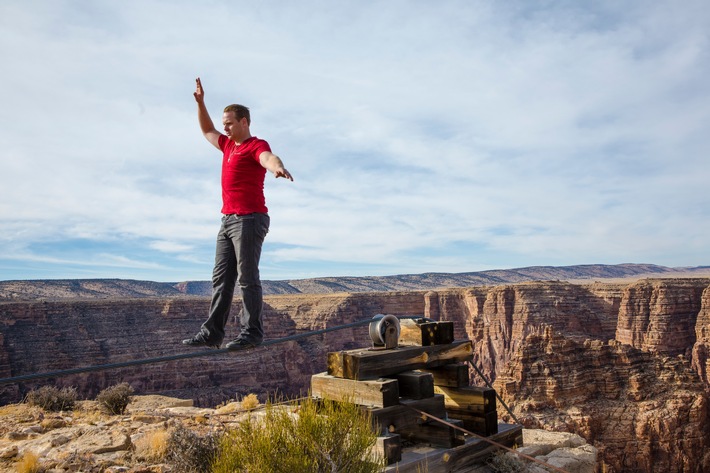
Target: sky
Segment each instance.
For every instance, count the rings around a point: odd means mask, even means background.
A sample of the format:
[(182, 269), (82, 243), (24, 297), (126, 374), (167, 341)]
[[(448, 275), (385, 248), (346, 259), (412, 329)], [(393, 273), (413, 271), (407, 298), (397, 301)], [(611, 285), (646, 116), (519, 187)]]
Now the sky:
[(181, 0), (0, 0), (0, 280), (32, 279), (117, 278), (173, 282), (210, 279), (221, 214), (220, 155), (200, 134), (193, 95), (196, 77), (201, 77), (210, 114), (218, 128), (225, 105), (237, 102), (251, 107), (252, 134), (267, 140), (293, 176), (294, 182), (267, 175), (265, 189), (271, 224), (261, 258), (261, 279), (278, 280), (333, 276), (372, 276), (434, 272), (467, 272), (544, 265), (647, 263), (675, 267), (710, 265), (710, 3), (704, 0), (658, 1), (535, 1), (305, 0), (301, 1)]

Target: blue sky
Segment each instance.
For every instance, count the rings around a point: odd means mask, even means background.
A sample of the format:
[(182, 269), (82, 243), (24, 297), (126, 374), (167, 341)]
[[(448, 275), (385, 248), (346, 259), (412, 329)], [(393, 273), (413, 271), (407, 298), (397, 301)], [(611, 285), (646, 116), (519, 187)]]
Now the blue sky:
[(710, 4), (703, 0), (671, 1), (354, 1), (64, 1), (4, 0), (0, 8), (0, 279), (73, 278), (126, 278), (173, 281), (210, 279), (220, 212), (220, 154), (203, 139), (197, 124), (193, 93), (195, 76), (202, 78), (211, 115), (218, 125), (224, 105), (237, 102), (251, 106), (253, 134), (268, 140), (295, 178), (293, 183), (267, 175), (266, 194), (272, 222), (262, 258), (262, 278), (274, 280), (315, 277), (475, 271), (538, 265), (649, 263), (678, 267), (710, 264), (710, 53)]

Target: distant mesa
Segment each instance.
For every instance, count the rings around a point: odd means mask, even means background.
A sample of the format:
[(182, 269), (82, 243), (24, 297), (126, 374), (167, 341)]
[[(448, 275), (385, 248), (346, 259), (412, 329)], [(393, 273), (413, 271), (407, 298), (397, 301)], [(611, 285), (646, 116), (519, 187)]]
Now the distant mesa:
[[(532, 281), (565, 281), (578, 283), (609, 280), (628, 281), (645, 278), (657, 278), (710, 277), (710, 266), (674, 268), (650, 264), (625, 264), (613, 265), (592, 264), (568, 266), (535, 266), (522, 268), (459, 273), (430, 273), (384, 276), (350, 277), (328, 277), (274, 281), (262, 281), (265, 295), (294, 294), (320, 294), (431, 290), (435, 289), (508, 284)], [(68, 279), (64, 280), (24, 280), (0, 281), (0, 301), (79, 299), (145, 298), (156, 297), (211, 296), (211, 281), (158, 282), (123, 279)]]

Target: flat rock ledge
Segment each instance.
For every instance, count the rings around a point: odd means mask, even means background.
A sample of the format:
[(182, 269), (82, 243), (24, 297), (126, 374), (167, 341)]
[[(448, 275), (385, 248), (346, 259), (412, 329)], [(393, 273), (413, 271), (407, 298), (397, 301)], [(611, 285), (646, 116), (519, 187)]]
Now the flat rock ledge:
[[(543, 430), (523, 429), (523, 447), (516, 448), (516, 452), (529, 456), (570, 473), (595, 473), (597, 464), (597, 448), (587, 443), (585, 439), (576, 434), (563, 432), (552, 432)], [(512, 453), (500, 453), (489, 460), (490, 464), (475, 466), (460, 473), (494, 473), (506, 471), (511, 471), (525, 473), (550, 473), (539, 464), (521, 458), (517, 455)]]

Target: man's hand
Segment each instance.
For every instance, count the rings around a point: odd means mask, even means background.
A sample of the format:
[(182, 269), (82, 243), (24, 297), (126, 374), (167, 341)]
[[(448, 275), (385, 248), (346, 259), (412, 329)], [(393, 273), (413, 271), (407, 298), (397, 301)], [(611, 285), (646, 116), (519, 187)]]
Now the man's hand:
[(282, 168), (278, 169), (273, 172), (275, 178), (283, 177), (292, 181), (293, 181), (293, 178), (289, 172), (289, 171), (282, 167)]
[(197, 103), (198, 115), (198, 119), (201, 130), (206, 139), (214, 146), (218, 149), (222, 149), (219, 146), (219, 141), (220, 133), (216, 130), (207, 110), (204, 101), (204, 92), (199, 76), (196, 80), (196, 89), (193, 95)]
[(196, 90), (193, 95), (194, 95), (195, 99), (198, 103), (202, 103), (204, 100), (204, 91), (201, 82), (200, 77), (196, 78)]

